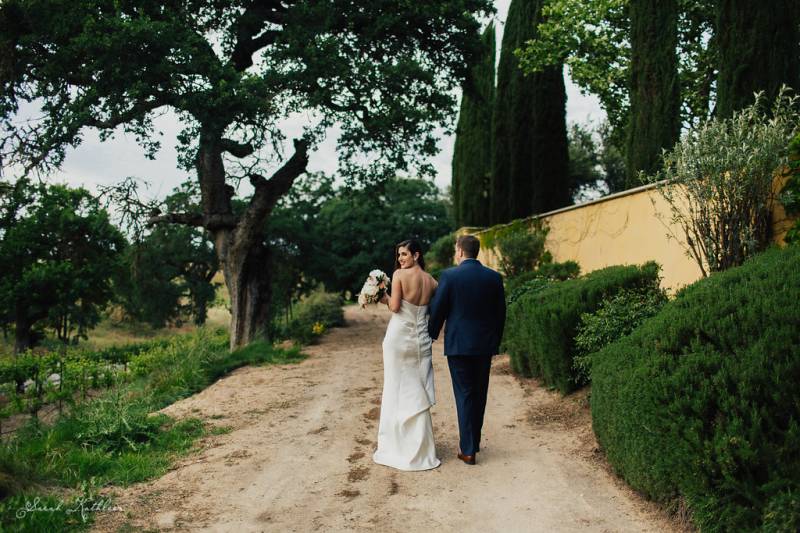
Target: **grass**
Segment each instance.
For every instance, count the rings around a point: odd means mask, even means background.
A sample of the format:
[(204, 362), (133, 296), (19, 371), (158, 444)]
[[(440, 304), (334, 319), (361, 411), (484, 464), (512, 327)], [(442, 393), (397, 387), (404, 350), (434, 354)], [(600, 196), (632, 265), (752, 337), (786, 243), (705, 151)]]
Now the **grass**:
[[(232, 353), (228, 351), (228, 336), (224, 330), (203, 328), (187, 334), (174, 337), (168, 345), (155, 347), (135, 357), (130, 366), (134, 380), (108, 390), (93, 400), (80, 405), (48, 427), (33, 419), (0, 449), (0, 531), (79, 531), (87, 526), (79, 515), (64, 511), (69, 505), (64, 503), (58, 512), (32, 511), (23, 518), (16, 518), (16, 511), (38, 497), (52, 506), (82, 496), (97, 504), (97, 490), (106, 485), (124, 486), (163, 475), (177, 458), (192, 451), (198, 438), (210, 434), (223, 434), (231, 431), (230, 427), (208, 428), (197, 418), (176, 420), (155, 411), (203, 389), (225, 374), (241, 366), (294, 363), (304, 359), (298, 348), (279, 349), (265, 342), (256, 342)], [(91, 521), (93, 512), (86, 514), (87, 523)]]

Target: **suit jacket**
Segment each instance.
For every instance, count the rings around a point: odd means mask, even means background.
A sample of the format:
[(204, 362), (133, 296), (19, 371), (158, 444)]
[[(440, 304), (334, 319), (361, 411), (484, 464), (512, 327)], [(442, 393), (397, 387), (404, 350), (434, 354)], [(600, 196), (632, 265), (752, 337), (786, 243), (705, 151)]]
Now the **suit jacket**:
[(441, 273), (438, 287), (431, 302), (428, 329), (431, 339), (437, 339), (442, 327), (446, 321), (444, 355), (494, 355), (498, 353), (504, 329), (506, 310), (503, 283), (500, 274), (484, 266), (477, 259), (465, 259), (459, 266), (448, 269)]

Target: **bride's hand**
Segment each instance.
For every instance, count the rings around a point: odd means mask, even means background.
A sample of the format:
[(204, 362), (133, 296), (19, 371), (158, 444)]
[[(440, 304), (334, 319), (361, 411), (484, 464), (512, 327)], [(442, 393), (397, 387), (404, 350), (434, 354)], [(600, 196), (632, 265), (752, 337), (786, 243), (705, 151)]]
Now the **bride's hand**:
[(386, 293), (385, 292), (379, 301), (379, 303), (386, 304), (388, 305), (389, 301), (389, 299)]

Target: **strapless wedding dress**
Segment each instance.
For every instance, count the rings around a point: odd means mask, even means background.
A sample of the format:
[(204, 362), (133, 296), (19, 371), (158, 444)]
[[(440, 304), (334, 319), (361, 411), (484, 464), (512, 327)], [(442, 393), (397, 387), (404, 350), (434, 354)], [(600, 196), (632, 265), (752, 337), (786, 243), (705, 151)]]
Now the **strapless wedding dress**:
[(382, 397), (377, 449), (372, 457), (376, 463), (407, 471), (433, 469), (441, 464), (436, 455), (430, 409), (435, 403), (432, 357), (432, 341), (427, 331), (428, 319), (428, 305), (417, 306), (402, 299), (399, 312), (392, 313), (383, 342), (384, 383)]

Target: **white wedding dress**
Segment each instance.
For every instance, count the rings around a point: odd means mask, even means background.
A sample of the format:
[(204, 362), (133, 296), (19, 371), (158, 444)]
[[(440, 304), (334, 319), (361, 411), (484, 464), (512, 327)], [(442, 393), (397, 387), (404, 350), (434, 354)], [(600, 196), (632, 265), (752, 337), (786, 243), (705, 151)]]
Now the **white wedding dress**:
[(430, 409), (435, 403), (432, 358), (432, 342), (427, 330), (428, 320), (428, 305), (417, 306), (401, 299), (400, 311), (392, 313), (383, 342), (384, 385), (382, 396), (377, 449), (372, 457), (376, 463), (407, 471), (426, 470), (438, 467), (440, 462), (436, 455)]

